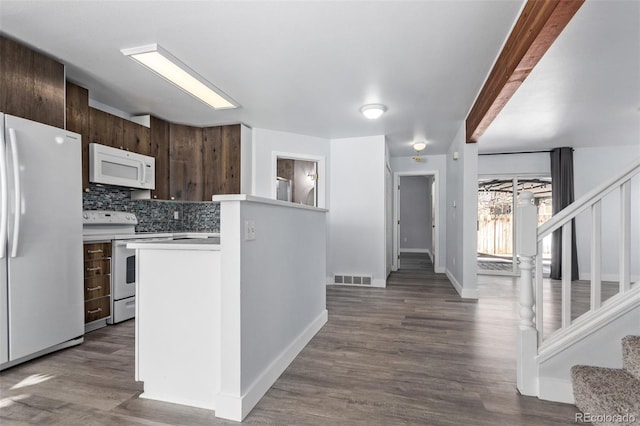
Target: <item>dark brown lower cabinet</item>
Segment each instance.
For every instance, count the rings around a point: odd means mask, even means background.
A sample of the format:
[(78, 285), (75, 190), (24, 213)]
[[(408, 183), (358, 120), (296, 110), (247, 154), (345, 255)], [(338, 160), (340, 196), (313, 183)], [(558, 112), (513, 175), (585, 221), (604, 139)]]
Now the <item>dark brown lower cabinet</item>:
[(84, 243), (84, 276), (85, 324), (110, 317), (111, 313), (110, 311), (111, 305), (110, 299), (111, 283), (111, 260), (112, 246), (111, 242), (100, 242), (96, 243)]

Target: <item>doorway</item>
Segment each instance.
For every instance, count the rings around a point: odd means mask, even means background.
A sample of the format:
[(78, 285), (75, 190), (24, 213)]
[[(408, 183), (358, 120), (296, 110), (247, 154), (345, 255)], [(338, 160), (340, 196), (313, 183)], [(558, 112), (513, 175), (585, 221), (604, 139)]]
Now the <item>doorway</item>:
[(440, 260), (439, 191), (439, 180), (437, 171), (426, 171), (422, 172), (394, 172), (394, 211), (393, 262), (392, 269), (395, 271), (402, 268), (411, 268), (427, 265), (437, 273), (443, 273), (445, 268), (440, 266)]
[[(534, 195), (534, 200), (538, 213), (538, 226), (552, 217), (551, 200), (551, 177), (525, 177), (521, 176), (511, 177), (480, 177), (478, 185), (478, 221), (477, 254), (477, 274), (504, 275), (515, 276), (519, 274), (517, 261), (515, 229), (517, 225), (515, 211), (518, 200), (518, 194), (523, 191), (531, 191)], [(551, 247), (551, 239), (548, 237), (543, 240), (543, 272), (548, 274), (550, 265)]]

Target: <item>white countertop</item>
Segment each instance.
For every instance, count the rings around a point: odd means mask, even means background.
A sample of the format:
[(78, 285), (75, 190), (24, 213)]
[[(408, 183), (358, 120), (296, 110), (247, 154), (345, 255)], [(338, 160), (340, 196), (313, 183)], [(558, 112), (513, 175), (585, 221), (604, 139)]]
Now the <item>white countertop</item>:
[(83, 242), (92, 242), (116, 240), (128, 240), (154, 238), (204, 238), (219, 237), (221, 233), (211, 232), (140, 232), (142, 233), (128, 234), (108, 234), (86, 235), (83, 236)]
[(282, 207), (302, 209), (307, 210), (321, 212), (328, 212), (327, 209), (310, 206), (302, 204), (260, 197), (244, 194), (224, 194), (222, 195), (216, 195), (212, 196), (212, 201), (216, 202), (235, 201), (245, 201), (257, 203), (268, 204)]
[(181, 239), (158, 241), (151, 241), (147, 242), (143, 241), (132, 242), (127, 244), (127, 248), (132, 249), (172, 250), (197, 250), (220, 251), (220, 238), (216, 237), (204, 238), (200, 237), (192, 238), (187, 237)]

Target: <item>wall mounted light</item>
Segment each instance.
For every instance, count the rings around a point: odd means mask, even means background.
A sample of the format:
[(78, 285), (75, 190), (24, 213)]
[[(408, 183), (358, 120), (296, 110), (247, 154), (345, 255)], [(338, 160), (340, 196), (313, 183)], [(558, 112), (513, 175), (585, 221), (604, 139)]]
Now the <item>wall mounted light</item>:
[(360, 107), (360, 112), (367, 118), (371, 120), (378, 119), (387, 109), (386, 105), (378, 104), (368, 104)]
[(239, 105), (219, 89), (157, 44), (152, 44), (133, 48), (122, 49), (121, 52), (170, 82), (194, 97), (215, 109), (224, 109), (237, 108)]

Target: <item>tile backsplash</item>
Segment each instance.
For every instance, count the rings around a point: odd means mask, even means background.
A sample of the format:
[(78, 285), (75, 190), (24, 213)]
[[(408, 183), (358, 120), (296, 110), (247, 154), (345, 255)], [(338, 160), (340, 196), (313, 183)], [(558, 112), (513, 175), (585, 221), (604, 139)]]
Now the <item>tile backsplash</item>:
[[(139, 222), (136, 228), (136, 232), (170, 232), (175, 231), (190, 232), (219, 232), (220, 226), (219, 218), (220, 207), (218, 203), (206, 202), (191, 202), (144, 200), (130, 200), (131, 191), (125, 188), (102, 186), (91, 184), (89, 192), (83, 192), (83, 210), (108, 210), (132, 212), (137, 216)], [(177, 210), (179, 219), (174, 219), (174, 214)]]

